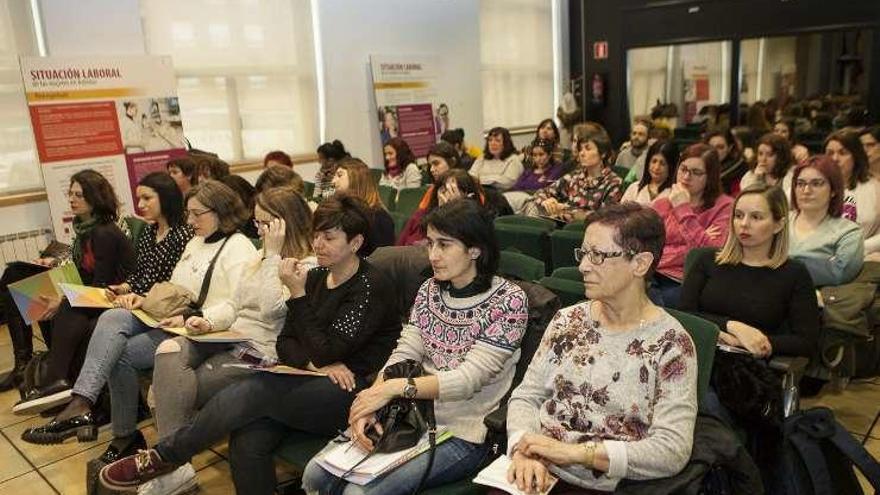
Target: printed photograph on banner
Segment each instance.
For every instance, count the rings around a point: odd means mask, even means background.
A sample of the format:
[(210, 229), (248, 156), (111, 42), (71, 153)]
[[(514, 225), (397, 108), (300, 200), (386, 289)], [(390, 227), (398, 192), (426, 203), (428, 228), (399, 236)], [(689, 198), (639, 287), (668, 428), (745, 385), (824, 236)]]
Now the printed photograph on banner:
[(394, 106), (378, 106), (378, 113), (381, 142), (384, 145), (392, 138), (399, 136), (398, 129), (398, 125), (397, 108)]
[(184, 147), (182, 123), (180, 115), (180, 109), (177, 97), (123, 99), (115, 101), (122, 141), (126, 154), (132, 154), (175, 149)]
[(81, 170), (92, 169), (104, 176), (113, 187), (120, 204), (120, 215), (132, 215), (134, 212), (129, 191), (129, 184), (125, 156), (116, 156), (79, 160), (75, 162), (54, 163), (44, 164), (43, 175), (47, 187), (62, 193), (47, 195), (50, 209), (53, 219), (53, 225), (57, 241), (65, 243), (71, 243), (73, 236), (72, 224), (74, 216), (70, 208), (68, 192), (70, 187), (70, 180), (73, 175)]

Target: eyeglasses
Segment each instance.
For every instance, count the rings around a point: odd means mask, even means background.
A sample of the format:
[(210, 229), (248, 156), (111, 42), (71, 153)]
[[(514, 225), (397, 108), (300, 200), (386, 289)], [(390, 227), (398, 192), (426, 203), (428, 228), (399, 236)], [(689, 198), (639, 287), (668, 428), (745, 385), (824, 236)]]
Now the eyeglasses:
[(202, 211), (194, 210), (186, 210), (186, 214), (187, 218), (191, 217), (195, 217), (197, 218), (202, 216), (208, 213), (214, 211), (211, 209), (200, 210)]
[(678, 170), (681, 173), (690, 175), (694, 177), (702, 177), (706, 175), (706, 171), (704, 170), (693, 168), (689, 168), (685, 166), (679, 166)]
[(260, 227), (266, 227), (264, 228), (268, 229), (272, 221), (272, 220), (267, 221), (254, 219), (253, 222), (254, 226), (258, 229), (262, 228)]
[(803, 190), (808, 186), (812, 189), (816, 189), (824, 187), (828, 182), (824, 179), (817, 179), (819, 178), (810, 180), (798, 179), (795, 183), (796, 188)]
[(608, 252), (592, 249), (586, 250), (582, 248), (574, 248), (574, 256), (577, 263), (580, 263), (585, 256), (587, 256), (591, 264), (598, 266), (598, 265), (602, 265), (607, 258), (614, 258), (624, 256), (632, 256), (638, 254), (633, 250)]

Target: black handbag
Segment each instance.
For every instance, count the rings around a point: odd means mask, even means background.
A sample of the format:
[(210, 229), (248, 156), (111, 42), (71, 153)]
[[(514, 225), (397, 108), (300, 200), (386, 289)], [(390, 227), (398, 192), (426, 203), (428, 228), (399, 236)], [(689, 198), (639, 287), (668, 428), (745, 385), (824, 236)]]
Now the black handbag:
[(783, 398), (782, 379), (779, 374), (770, 369), (766, 361), (749, 355), (721, 351), (717, 351), (712, 374), (712, 381), (720, 402), (741, 422), (760, 428), (779, 429), (783, 419)]
[[(377, 423), (381, 425), (383, 433), (379, 435), (375, 429), (368, 429), (366, 434), (373, 444), (375, 448), (347, 473), (342, 476), (342, 480), (359, 465), (376, 453), (391, 453), (415, 447), (423, 436), (427, 433), (429, 442), (428, 465), (419, 483), (413, 493), (418, 494), (424, 485), (433, 465), (436, 445), (436, 425), (433, 400), (423, 399), (411, 399), (400, 397), (392, 400), (376, 412)], [(383, 373), (384, 380), (400, 378), (406, 379), (427, 376), (422, 364), (414, 360), (405, 360), (386, 367)]]

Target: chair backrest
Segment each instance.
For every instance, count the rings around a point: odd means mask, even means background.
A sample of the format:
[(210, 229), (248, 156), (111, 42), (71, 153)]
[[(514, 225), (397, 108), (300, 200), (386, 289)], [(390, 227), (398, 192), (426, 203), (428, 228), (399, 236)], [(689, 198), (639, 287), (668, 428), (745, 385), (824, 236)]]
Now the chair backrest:
[(307, 199), (309, 199), (313, 197), (315, 188), (315, 184), (314, 182), (304, 181), (304, 185), (303, 196)]
[(396, 207), (396, 203), (397, 191), (395, 188), (385, 185), (378, 185), (378, 192), (380, 199), (386, 208), (390, 212), (395, 211)]
[(668, 308), (664, 308), (668, 313), (678, 320), (689, 334), (694, 343), (697, 356), (698, 370), (698, 403), (702, 403), (708, 389), (716, 348), (719, 333), (719, 329), (715, 324), (697, 316), (684, 312)]
[(531, 281), (536, 281), (542, 278), (545, 274), (545, 263), (542, 261), (521, 253), (505, 250), (500, 251), (499, 270), (499, 274), (505, 276), (520, 280)]
[(579, 270), (578, 266), (570, 266), (557, 268), (552, 272), (552, 277), (557, 278), (568, 280), (583, 282), (583, 274)]
[(561, 306), (561, 302), (556, 294), (541, 285), (525, 281), (513, 281), (525, 291), (528, 301), (528, 321), (526, 331), (521, 342), (520, 348), (521, 354), (516, 366), (513, 382), (507, 393), (501, 402), (502, 407), (506, 407), (507, 402), (513, 390), (520, 384), (541, 341), (548, 324), (559, 310)]
[(550, 243), (550, 251), (552, 264), (552, 268), (565, 267), (577, 265), (574, 254), (574, 249), (582, 246), (584, 234), (584, 230), (566, 230), (564, 229), (551, 232), (549, 237)]
[(565, 225), (562, 230), (567, 231), (578, 231), (583, 233), (585, 229), (585, 220), (575, 220)]
[(626, 177), (629, 172), (629, 169), (625, 167), (619, 166), (613, 166), (612, 169), (615, 174), (622, 180)]
[(395, 211), (398, 211), (410, 215), (417, 209), (422, 198), (427, 191), (429, 186), (423, 186), (416, 188), (406, 188), (400, 190), (397, 196)]
[(384, 172), (384, 169), (378, 168), (370, 168), (369, 170), (372, 178), (375, 184), (378, 184)]
[(139, 218), (132, 216), (124, 216), (124, 221), (127, 225), (131, 233), (131, 237), (132, 245), (136, 246), (139, 238), (142, 234), (147, 225), (145, 221)]
[(547, 231), (554, 230), (557, 224), (553, 221), (548, 219), (537, 217), (531, 217), (523, 215), (508, 215), (497, 217), (494, 221), (496, 225), (501, 224), (510, 224), (522, 227), (523, 226), (541, 228)]

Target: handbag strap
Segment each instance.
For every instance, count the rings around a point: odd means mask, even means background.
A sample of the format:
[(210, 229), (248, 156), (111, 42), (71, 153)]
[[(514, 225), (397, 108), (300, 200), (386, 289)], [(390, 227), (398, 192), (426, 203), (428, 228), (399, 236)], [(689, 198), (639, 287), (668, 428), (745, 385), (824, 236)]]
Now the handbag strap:
[(202, 282), (199, 295), (195, 305), (196, 308), (201, 308), (207, 297), (212, 277), (216, 262), (224, 247), (231, 237), (231, 235), (224, 239), (220, 247), (213, 257), (209, 265)]
[(413, 493), (415, 495), (419, 494), (423, 488), (431, 472), (435, 457), (436, 449), (436, 423), (433, 400), (431, 400), (431, 405), (427, 409), (425, 421), (426, 421), (429, 444), (429, 456), (427, 465), (425, 471), (422, 476), (419, 483)]

